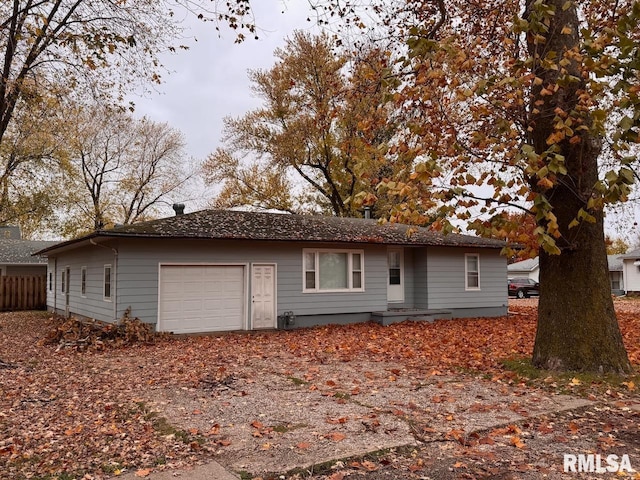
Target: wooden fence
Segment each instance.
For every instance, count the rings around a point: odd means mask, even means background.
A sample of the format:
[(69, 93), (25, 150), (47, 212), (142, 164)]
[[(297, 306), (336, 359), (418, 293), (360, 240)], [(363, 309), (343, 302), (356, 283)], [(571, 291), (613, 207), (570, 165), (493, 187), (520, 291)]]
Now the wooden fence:
[(42, 310), (46, 309), (46, 276), (0, 276), (0, 311), (35, 310)]

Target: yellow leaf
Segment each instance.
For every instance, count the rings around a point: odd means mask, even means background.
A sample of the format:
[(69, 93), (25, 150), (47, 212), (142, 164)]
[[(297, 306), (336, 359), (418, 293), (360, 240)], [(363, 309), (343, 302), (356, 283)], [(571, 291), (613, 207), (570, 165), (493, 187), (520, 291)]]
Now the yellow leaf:
[(582, 384), (582, 383), (579, 379), (574, 377), (570, 382), (569, 384), (573, 386), (577, 386)]

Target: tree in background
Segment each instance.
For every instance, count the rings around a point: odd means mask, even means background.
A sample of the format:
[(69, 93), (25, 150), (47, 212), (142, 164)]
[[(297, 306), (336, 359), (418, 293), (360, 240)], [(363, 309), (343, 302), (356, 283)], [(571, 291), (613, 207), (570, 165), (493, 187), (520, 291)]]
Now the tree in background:
[(622, 254), (626, 253), (629, 249), (629, 245), (621, 238), (610, 238), (608, 235), (605, 239), (607, 254), (610, 255), (615, 255)]
[(88, 231), (112, 227), (115, 223), (128, 224), (155, 218), (158, 206), (180, 193), (192, 176), (184, 156), (184, 140), (181, 133), (163, 123), (156, 123), (145, 118), (137, 120), (123, 110), (100, 106), (78, 108), (74, 120), (67, 151), (70, 167), (68, 171), (66, 186), (66, 199), (67, 211), (60, 213), (64, 223), (64, 235), (71, 236)]
[(225, 147), (212, 154), (205, 163), (204, 172), (210, 183), (221, 182), (222, 190), (214, 206), (225, 208), (243, 205), (294, 212), (319, 211), (339, 216), (362, 216), (362, 205), (370, 205), (387, 215), (392, 203), (387, 196), (376, 191), (376, 186), (384, 179), (389, 180), (403, 175), (408, 180), (412, 158), (408, 155), (388, 155), (388, 144), (396, 133), (397, 120), (387, 101), (395, 83), (390, 78), (389, 58), (386, 53), (373, 48), (362, 50), (358, 56), (338, 52), (336, 42), (324, 34), (316, 37), (297, 31), (283, 49), (276, 50), (277, 64), (270, 69), (250, 72), (254, 93), (263, 100), (264, 106), (237, 119), (225, 118)]
[[(121, 103), (126, 92), (135, 87), (146, 88), (149, 82), (160, 82), (162, 69), (157, 55), (180, 48), (176, 43), (181, 35), (180, 11), (196, 15), (218, 27), (224, 23), (237, 32), (237, 41), (242, 41), (246, 32), (255, 33), (250, 3), (246, 0), (223, 2), (167, 0), (156, 1), (140, 0), (113, 1), (109, 0), (7, 0), (0, 3), (0, 222), (19, 223), (27, 236), (45, 219), (48, 225), (54, 225), (59, 196), (56, 190), (62, 177), (67, 175), (62, 157), (55, 152), (60, 141), (67, 138), (57, 132), (64, 129), (63, 95), (70, 96), (73, 102), (92, 101), (113, 104)], [(129, 207), (132, 213), (142, 207)]]
[[(368, 13), (392, 11), (383, 20), (391, 34), (406, 40), (406, 53), (401, 61), (403, 85), (396, 97), (396, 106), (405, 110), (406, 126), (398, 148), (413, 150), (420, 160), (412, 176), (413, 185), (402, 185), (404, 189), (430, 185), (425, 203), (439, 205), (441, 219), (433, 225), (450, 232), (453, 215), (481, 227), (480, 215), (502, 222), (501, 209), (517, 207), (531, 213), (536, 219), (535, 237), (540, 245), (541, 289), (533, 363), (547, 369), (627, 372), (631, 370), (616, 319), (609, 287), (603, 223), (605, 205), (626, 201), (640, 170), (638, 148), (640, 125), (640, 28), (640, 3), (630, 0), (616, 2), (560, 0), (497, 1), (421, 0), (390, 5), (381, 1)], [(353, 16), (354, 6), (341, 10), (338, 1), (327, 6), (335, 13)], [(588, 296), (574, 294), (578, 291), (590, 292)]]
[(66, 141), (65, 120), (62, 114), (60, 97), (65, 94), (65, 89), (61, 88), (54, 92), (41, 92), (34, 83), (13, 113), (15, 120), (10, 123), (0, 144), (0, 224), (19, 224), (24, 238), (31, 238), (44, 224), (51, 225), (56, 223), (54, 211), (63, 190), (61, 179), (61, 174), (67, 166), (66, 158), (64, 154)]

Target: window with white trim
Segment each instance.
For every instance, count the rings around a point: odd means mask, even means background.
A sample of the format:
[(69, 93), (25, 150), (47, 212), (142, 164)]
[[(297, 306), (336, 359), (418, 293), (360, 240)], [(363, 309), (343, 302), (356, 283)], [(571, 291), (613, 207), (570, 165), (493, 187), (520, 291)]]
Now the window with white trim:
[(364, 256), (362, 250), (347, 250), (325, 249), (317, 250), (303, 249), (303, 272), (304, 292), (329, 292), (352, 291), (364, 291)]
[(86, 284), (87, 268), (88, 267), (85, 266), (81, 267), (81, 295), (82, 297), (86, 297)]
[(112, 272), (111, 265), (104, 265), (104, 271), (103, 294), (104, 300), (111, 300), (112, 278)]
[(480, 275), (479, 258), (479, 254), (465, 254), (465, 290), (480, 290)]

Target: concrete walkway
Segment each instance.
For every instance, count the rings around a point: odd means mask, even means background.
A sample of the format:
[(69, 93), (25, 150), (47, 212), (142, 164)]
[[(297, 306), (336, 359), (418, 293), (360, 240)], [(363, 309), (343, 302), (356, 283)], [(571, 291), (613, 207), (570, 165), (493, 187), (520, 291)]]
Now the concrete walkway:
[(154, 472), (152, 471), (149, 475), (142, 477), (136, 475), (136, 472), (131, 472), (116, 478), (126, 480), (138, 480), (141, 478), (145, 478), (149, 480), (173, 480), (176, 478), (182, 478), (190, 480), (239, 480), (240, 477), (226, 470), (218, 462), (212, 461), (210, 463), (189, 468), (177, 470), (169, 470)]

